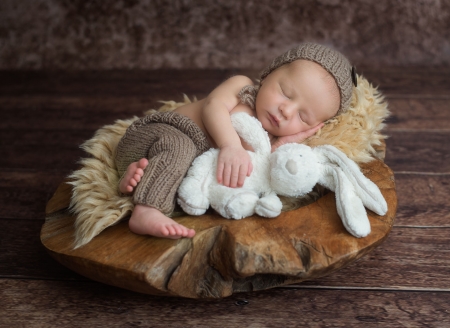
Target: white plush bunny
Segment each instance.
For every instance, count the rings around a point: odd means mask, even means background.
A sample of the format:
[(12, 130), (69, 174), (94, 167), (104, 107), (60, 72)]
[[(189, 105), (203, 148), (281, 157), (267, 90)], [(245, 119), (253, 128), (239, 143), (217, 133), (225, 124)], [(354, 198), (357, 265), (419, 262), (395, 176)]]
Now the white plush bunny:
[(195, 159), (185, 178), (178, 189), (178, 202), (185, 212), (192, 215), (203, 215), (210, 206), (226, 218), (239, 219), (256, 214), (266, 217), (277, 217), (281, 212), (282, 204), (277, 194), (293, 197), (303, 196), (310, 192), (315, 185), (319, 184), (335, 192), (338, 213), (346, 229), (356, 237), (364, 237), (370, 233), (370, 224), (364, 206), (381, 216), (387, 212), (387, 205), (377, 186), (363, 175), (358, 166), (339, 150), (332, 146), (320, 146), (313, 149), (305, 145), (297, 144), (285, 144), (272, 153), (269, 138), (258, 120), (244, 113), (238, 113), (231, 116), (233, 126), (241, 138), (253, 147), (254, 152), (249, 152), (253, 166), (251, 177), (247, 177), (242, 188), (229, 188), (217, 183), (215, 175), (217, 165), (218, 149), (211, 149)]

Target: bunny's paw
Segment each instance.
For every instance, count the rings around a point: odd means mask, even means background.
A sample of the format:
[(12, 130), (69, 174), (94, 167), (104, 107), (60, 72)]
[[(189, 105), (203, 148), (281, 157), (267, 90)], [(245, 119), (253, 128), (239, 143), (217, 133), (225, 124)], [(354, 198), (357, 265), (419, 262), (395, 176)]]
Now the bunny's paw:
[(275, 195), (271, 194), (271, 195), (261, 198), (257, 203), (255, 210), (256, 213), (261, 216), (270, 218), (278, 216), (281, 212), (282, 206), (282, 204), (279, 198)]
[(255, 213), (255, 206), (259, 198), (256, 193), (248, 191), (244, 191), (237, 194), (233, 195), (224, 206), (224, 213), (227, 218), (240, 219), (251, 216)]
[(190, 197), (190, 199), (187, 199), (181, 195), (179, 195), (178, 199), (178, 203), (185, 212), (190, 215), (194, 215), (196, 216), (201, 215), (205, 213), (209, 207), (209, 202), (207, 198), (202, 194), (198, 194)]

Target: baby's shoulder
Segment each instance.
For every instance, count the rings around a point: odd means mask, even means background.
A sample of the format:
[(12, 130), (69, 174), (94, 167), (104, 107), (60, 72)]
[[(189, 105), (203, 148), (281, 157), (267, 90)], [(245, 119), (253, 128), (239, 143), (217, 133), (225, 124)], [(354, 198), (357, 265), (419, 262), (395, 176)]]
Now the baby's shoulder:
[(250, 85), (254, 85), (254, 83), (249, 77), (242, 75), (236, 75), (227, 79), (223, 84), (228, 85), (226, 86), (235, 90), (239, 90), (239, 91), (244, 87)]
[[(244, 87), (249, 85), (253, 85), (254, 83), (249, 77), (242, 75), (236, 75), (228, 79), (229, 83), (234, 85), (236, 90), (239, 91)], [(236, 113), (240, 112), (244, 112), (251, 116), (255, 116), (256, 114), (254, 110), (249, 107), (249, 106), (239, 102), (230, 112), (230, 115)]]
[(233, 75), (235, 76), (231, 76), (228, 80), (233, 82), (233, 83), (245, 85), (253, 85), (254, 83), (248, 76), (242, 75)]

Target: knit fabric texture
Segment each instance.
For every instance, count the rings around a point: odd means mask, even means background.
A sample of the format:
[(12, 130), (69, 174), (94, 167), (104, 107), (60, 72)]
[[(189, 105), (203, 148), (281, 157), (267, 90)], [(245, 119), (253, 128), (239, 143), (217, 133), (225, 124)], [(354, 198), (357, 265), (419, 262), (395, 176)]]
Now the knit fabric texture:
[(240, 102), (244, 104), (249, 106), (250, 108), (255, 109), (256, 97), (259, 90), (259, 85), (248, 85), (243, 87), (240, 91), (238, 95)]
[[(275, 58), (269, 66), (261, 72), (260, 82), (272, 72), (283, 65), (287, 64), (300, 59), (312, 61), (323, 67), (335, 80), (340, 93), (340, 106), (337, 115), (341, 114), (347, 110), (350, 104), (353, 90), (352, 73), (352, 67), (350, 63), (344, 55), (337, 51), (328, 47), (319, 44), (311, 43), (303, 43), (298, 46), (289, 50), (281, 55)], [(260, 86), (254, 86), (251, 92), (252, 86), (244, 87), (238, 95), (242, 103), (246, 104), (254, 108), (255, 99)], [(250, 100), (252, 93), (256, 95)]]
[(190, 119), (177, 113), (169, 112), (167, 113), (156, 113), (137, 120), (129, 127), (118, 145), (115, 160), (120, 176), (125, 173), (128, 165), (145, 157), (150, 161), (140, 182), (134, 191), (133, 204), (142, 204), (156, 208), (166, 215), (172, 213), (174, 209), (177, 189), (194, 159), (211, 147), (202, 130)]

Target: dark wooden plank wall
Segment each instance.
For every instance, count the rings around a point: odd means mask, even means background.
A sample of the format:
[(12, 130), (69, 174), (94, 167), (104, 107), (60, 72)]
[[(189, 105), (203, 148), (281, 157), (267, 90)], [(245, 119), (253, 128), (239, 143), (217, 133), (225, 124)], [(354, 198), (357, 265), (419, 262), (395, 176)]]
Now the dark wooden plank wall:
[[(395, 172), (399, 206), (395, 225), (386, 242), (362, 259), (327, 277), (297, 285), (260, 292), (242, 294), (219, 300), (197, 300), (164, 298), (138, 294), (90, 281), (70, 271), (50, 258), (39, 241), (40, 228), (43, 223), (45, 204), (64, 177), (77, 167), (77, 160), (84, 154), (77, 146), (93, 135), (96, 129), (117, 119), (140, 115), (144, 110), (158, 106), (157, 100), (182, 100), (182, 93), (203, 97), (217, 84), (232, 74), (255, 72), (223, 70), (196, 71), (190, 70), (85, 72), (0, 72), (0, 327), (47, 327), (51, 326), (78, 327), (130, 326), (175, 327), (195, 326), (202, 327), (252, 327), (319, 326), (347, 327), (354, 326), (393, 327), (450, 327), (450, 233), (450, 105), (450, 70), (393, 68), (381, 70), (365, 69), (361, 71), (375, 85), (379, 85), (388, 100), (392, 115), (389, 119), (386, 162)], [(241, 300), (248, 300), (248, 305), (235, 304)]]

